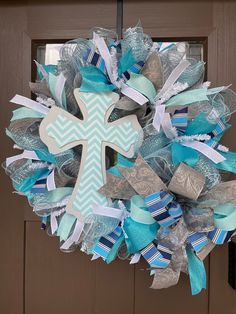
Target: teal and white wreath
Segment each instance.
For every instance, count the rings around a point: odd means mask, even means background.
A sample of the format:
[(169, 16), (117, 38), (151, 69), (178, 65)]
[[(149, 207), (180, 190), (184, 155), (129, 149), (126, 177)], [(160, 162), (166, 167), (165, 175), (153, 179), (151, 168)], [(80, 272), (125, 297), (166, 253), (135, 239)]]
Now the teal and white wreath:
[(235, 93), (227, 87), (210, 88), (210, 82), (204, 82), (204, 62), (188, 59), (182, 45), (177, 43), (170, 44), (154, 43), (150, 37), (144, 33), (141, 25), (125, 30), (121, 41), (113, 31), (97, 28), (93, 29), (92, 39), (78, 39), (67, 42), (60, 50), (60, 60), (57, 66), (47, 66), (36, 63), (40, 81), (30, 84), (30, 89), (36, 96), (36, 101), (17, 95), (10, 101), (23, 106), (13, 112), (13, 116), (6, 133), (15, 143), (14, 147), (22, 151), (19, 155), (7, 158), (4, 167), (18, 193), (26, 196), (35, 214), (42, 218), (42, 228), (59, 237), (61, 251), (73, 251), (78, 247), (94, 259), (101, 258), (108, 263), (112, 262), (116, 257), (129, 260), (131, 264), (138, 263), (141, 258), (147, 261), (147, 268), (154, 277), (152, 287), (158, 289), (168, 287), (177, 283), (181, 272), (189, 274), (192, 293), (196, 294), (206, 287), (206, 277), (203, 260), (215, 246), (230, 241), (236, 229), (236, 181), (223, 182), (223, 175), (226, 171), (236, 173), (236, 154), (218, 142), (230, 126), (228, 122), (236, 107)]

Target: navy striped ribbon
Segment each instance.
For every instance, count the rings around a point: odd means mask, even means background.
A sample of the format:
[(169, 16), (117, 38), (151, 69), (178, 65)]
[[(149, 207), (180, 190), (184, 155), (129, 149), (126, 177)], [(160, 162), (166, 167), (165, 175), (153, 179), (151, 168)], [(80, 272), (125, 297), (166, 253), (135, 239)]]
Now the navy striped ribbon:
[(93, 65), (99, 69), (105, 74), (107, 74), (106, 70), (105, 63), (104, 59), (102, 58), (100, 54), (95, 51), (91, 49), (88, 49), (84, 56), (85, 61), (86, 61)]
[(100, 239), (93, 249), (93, 253), (103, 258), (103, 260), (106, 260), (112, 248), (116, 242), (120, 237), (122, 234), (122, 229), (119, 225), (114, 231), (107, 235), (100, 238)]
[(193, 232), (188, 236), (187, 241), (192, 248), (196, 252), (202, 251), (200, 250), (208, 243), (208, 239), (205, 233), (197, 232)]
[(157, 245), (157, 247), (153, 244), (155, 243), (150, 243), (147, 247), (140, 251), (141, 254), (149, 264), (151, 268), (164, 268), (168, 267), (169, 264), (172, 256), (172, 251), (171, 251), (166, 247), (160, 244)]
[(49, 175), (44, 175), (39, 179), (37, 180), (33, 186), (30, 191), (32, 193), (45, 193), (47, 190), (47, 176)]
[[(84, 56), (84, 60), (88, 62), (93, 65), (99, 69), (106, 75), (107, 75), (107, 73), (104, 59), (102, 58), (100, 54), (95, 51), (91, 49), (88, 49)], [(130, 68), (121, 74), (124, 80), (125, 81), (129, 80), (132, 72), (133, 73), (138, 74), (141, 70), (144, 65), (144, 63), (143, 61), (139, 61), (131, 66)]]
[(188, 244), (192, 247), (195, 252), (199, 252), (209, 241), (209, 239), (215, 244), (220, 245), (228, 242), (232, 236), (234, 234), (235, 230), (231, 231), (222, 230), (222, 229), (215, 228), (214, 230), (207, 233), (199, 232), (193, 232), (188, 236), (187, 240)]
[(129, 69), (122, 73), (122, 76), (125, 81), (129, 80), (131, 75), (131, 73), (133, 73), (138, 74), (141, 70), (144, 65), (144, 62), (142, 61), (140, 61), (136, 63), (129, 68)]
[(42, 217), (41, 220), (41, 228), (42, 230), (46, 230), (48, 220), (48, 216), (44, 216), (46, 217)]
[(224, 132), (229, 126), (230, 125), (228, 125), (221, 120), (220, 119), (216, 126), (213, 130), (214, 131), (212, 131), (208, 134), (212, 136), (210, 137), (214, 137)]
[(186, 107), (179, 110), (176, 110), (173, 115), (171, 119), (172, 125), (177, 128), (177, 130), (184, 133), (186, 130), (188, 122), (188, 108)]
[(220, 244), (227, 243), (229, 241), (233, 234), (234, 234), (235, 230), (231, 231), (227, 231), (220, 229), (216, 228), (212, 231), (208, 232), (207, 236), (212, 242), (219, 245)]
[(215, 141), (212, 139), (208, 140), (204, 143), (211, 147), (215, 149), (217, 149), (218, 148), (220, 144), (216, 141)]
[(182, 215), (182, 211), (181, 207), (177, 202), (173, 201), (173, 196), (169, 193), (166, 191), (160, 191), (162, 192), (157, 192), (147, 196), (144, 199), (145, 202), (149, 211), (154, 219), (163, 227), (167, 227), (175, 223), (180, 219)]

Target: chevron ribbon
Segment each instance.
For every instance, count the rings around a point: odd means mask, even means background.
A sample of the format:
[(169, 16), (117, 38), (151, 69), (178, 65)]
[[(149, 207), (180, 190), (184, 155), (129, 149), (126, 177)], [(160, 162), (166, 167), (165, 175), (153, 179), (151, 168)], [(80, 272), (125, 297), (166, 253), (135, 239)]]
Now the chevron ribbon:
[(157, 192), (145, 197), (144, 200), (147, 206), (149, 211), (154, 219), (163, 227), (167, 227), (175, 223), (180, 219), (182, 215), (182, 211), (181, 207), (177, 202), (173, 201), (173, 197), (169, 192), (165, 191), (160, 191), (162, 192)]

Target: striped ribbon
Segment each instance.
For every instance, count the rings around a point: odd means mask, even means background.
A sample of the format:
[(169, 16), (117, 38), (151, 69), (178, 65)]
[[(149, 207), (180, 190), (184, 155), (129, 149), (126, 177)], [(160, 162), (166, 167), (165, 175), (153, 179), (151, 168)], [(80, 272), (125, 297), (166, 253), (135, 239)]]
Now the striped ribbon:
[(165, 191), (160, 191), (162, 192), (157, 192), (147, 196), (144, 199), (145, 202), (149, 211), (154, 219), (163, 227), (167, 227), (175, 223), (180, 219), (182, 215), (182, 211), (181, 207), (177, 202), (173, 201), (173, 197), (169, 192)]
[(101, 257), (104, 261), (107, 259), (110, 252), (112, 248), (118, 239), (119, 239), (123, 232), (122, 228), (119, 225), (114, 231), (107, 235), (100, 238), (98, 242), (93, 249), (93, 254), (94, 254)]
[[(96, 67), (100, 70), (106, 75), (107, 75), (107, 73), (105, 61), (100, 54), (95, 51), (89, 48), (84, 56), (85, 61)], [(131, 66), (128, 70), (124, 71), (120, 76), (124, 79), (125, 82), (129, 80), (132, 72), (133, 73), (138, 74), (141, 70), (144, 65), (144, 63), (143, 61), (139, 61)]]
[(196, 252), (202, 251), (200, 250), (208, 243), (208, 239), (205, 233), (195, 232), (193, 232), (188, 236), (187, 241), (192, 248)]
[(48, 174), (46, 175), (44, 175), (38, 179), (32, 187), (30, 191), (32, 193), (45, 193), (47, 190), (47, 180)]
[(172, 256), (172, 251), (171, 251), (166, 247), (160, 244), (159, 243), (156, 247), (153, 243), (151, 243), (139, 253), (141, 253), (141, 254), (149, 264), (151, 268), (164, 268), (168, 267), (169, 264)]
[(176, 110), (173, 115), (171, 119), (172, 125), (179, 131), (184, 133), (186, 130), (188, 122), (188, 108), (186, 107), (179, 110)]
[(104, 59), (102, 58), (100, 54), (95, 51), (89, 48), (84, 56), (85, 61), (86, 61), (92, 65), (93, 65), (103, 72), (106, 76), (107, 74), (107, 73)]
[(131, 73), (133, 73), (138, 74), (141, 70), (144, 65), (144, 62), (142, 61), (140, 61), (136, 63), (129, 68), (129, 69), (122, 73), (122, 76), (125, 82), (129, 80), (131, 75)]
[(207, 236), (212, 242), (219, 245), (225, 243), (229, 242), (230, 239), (235, 232), (235, 230), (229, 231), (224, 230), (217, 228), (216, 228), (212, 231), (208, 232)]
[(224, 132), (229, 126), (221, 120), (219, 120), (219, 121), (214, 129), (208, 134), (212, 137), (214, 137)]
[(221, 245), (228, 242), (229, 242), (230, 239), (235, 232), (235, 230), (231, 231), (228, 231), (217, 228), (214, 229), (214, 230), (207, 233), (197, 232), (193, 232), (188, 236), (187, 241), (188, 243), (196, 253), (197, 253), (202, 250), (205, 245), (209, 242), (209, 238), (214, 244)]

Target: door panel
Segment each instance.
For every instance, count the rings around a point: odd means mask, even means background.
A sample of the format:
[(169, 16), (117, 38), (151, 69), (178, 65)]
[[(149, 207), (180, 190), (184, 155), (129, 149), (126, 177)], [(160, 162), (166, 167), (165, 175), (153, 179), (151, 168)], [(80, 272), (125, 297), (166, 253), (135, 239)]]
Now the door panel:
[[(78, 250), (72, 254), (59, 252), (59, 242), (57, 237), (48, 237), (47, 233), (40, 230), (40, 222), (26, 222), (25, 247), (25, 314), (58, 313), (56, 314), (72, 313), (76, 310), (79, 313), (87, 314), (94, 313), (108, 313), (112, 308), (112, 313), (132, 313), (133, 301), (133, 267), (128, 265), (127, 262), (116, 262), (110, 265), (106, 265), (101, 261), (97, 261), (91, 262), (90, 257), (82, 253)], [(119, 297), (119, 303), (116, 302)]]

